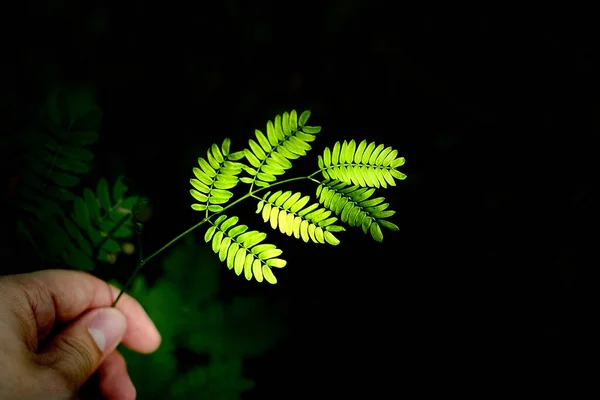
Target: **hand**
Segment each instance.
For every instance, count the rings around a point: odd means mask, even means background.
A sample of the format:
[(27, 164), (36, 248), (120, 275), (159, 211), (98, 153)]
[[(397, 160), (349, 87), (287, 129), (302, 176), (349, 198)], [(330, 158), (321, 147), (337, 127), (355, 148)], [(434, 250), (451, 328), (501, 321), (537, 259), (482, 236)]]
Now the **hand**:
[[(160, 343), (160, 335), (140, 304), (130, 296), (123, 295), (114, 309), (110, 307), (118, 294), (118, 290), (92, 275), (82, 272), (62, 270), (46, 270), (32, 273), (0, 277), (0, 398), (4, 400), (49, 400), (76, 399), (80, 388), (93, 373), (97, 371), (100, 392), (108, 399), (115, 400), (135, 399), (135, 389), (127, 372), (124, 357), (115, 349), (120, 342), (135, 351), (149, 353), (157, 349)], [(61, 330), (57, 325), (63, 325)]]

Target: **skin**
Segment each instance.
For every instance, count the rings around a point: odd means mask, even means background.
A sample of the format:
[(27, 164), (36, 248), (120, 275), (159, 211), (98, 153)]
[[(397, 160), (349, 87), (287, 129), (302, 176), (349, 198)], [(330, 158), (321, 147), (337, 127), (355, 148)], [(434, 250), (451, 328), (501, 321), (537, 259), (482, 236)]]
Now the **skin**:
[[(85, 383), (94, 373), (98, 391), (108, 400), (135, 399), (135, 389), (128, 374), (124, 358), (115, 348), (120, 342), (131, 350), (147, 354), (157, 350), (161, 340), (158, 331), (140, 304), (134, 299), (126, 294), (122, 296), (115, 310), (109, 308), (118, 294), (118, 289), (85, 272), (61, 270), (47, 270), (33, 273), (0, 277), (0, 398), (7, 400), (50, 400), (75, 399)], [(108, 313), (121, 322), (119, 333), (103, 352), (95, 342), (87, 329), (93, 319), (101, 313)]]

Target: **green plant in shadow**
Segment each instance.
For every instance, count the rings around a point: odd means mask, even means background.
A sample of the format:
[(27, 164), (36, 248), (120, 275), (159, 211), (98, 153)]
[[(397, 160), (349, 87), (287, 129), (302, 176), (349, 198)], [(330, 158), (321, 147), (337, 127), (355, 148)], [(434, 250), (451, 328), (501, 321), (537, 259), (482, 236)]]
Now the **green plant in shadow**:
[[(229, 305), (216, 299), (219, 288), (218, 275), (219, 271), (206, 249), (195, 244), (189, 235), (182, 244), (177, 246), (163, 261), (164, 276), (152, 287), (148, 287), (143, 277), (139, 275), (134, 282), (130, 293), (142, 303), (162, 335), (161, 347), (152, 355), (143, 355), (124, 348), (120, 349), (126, 358), (129, 372), (138, 391), (138, 397), (142, 399), (238, 399), (240, 393), (253, 387), (254, 383), (242, 376), (243, 359), (261, 354), (273, 346), (283, 333), (282, 327), (277, 323), (279, 310), (269, 306), (260, 299), (235, 297)], [(186, 362), (177, 356), (184, 348), (192, 360), (202, 355), (203, 365)]]
[[(204, 157), (198, 157), (198, 167), (194, 167), (190, 193), (196, 201), (191, 208), (205, 214), (203, 219), (145, 259), (140, 253), (140, 261), (114, 304), (131, 284), (141, 269), (147, 262), (184, 236), (207, 222), (210, 226), (205, 233), (205, 240), (226, 266), (238, 275), (244, 274), (245, 278), (275, 284), (277, 280), (272, 269), (284, 267), (287, 263), (281, 256), (283, 252), (273, 244), (264, 243), (267, 233), (249, 229), (248, 225), (242, 224), (237, 216), (226, 216), (224, 212), (245, 199), (252, 198), (258, 202), (256, 211), (274, 229), (307, 242), (336, 245), (340, 242), (334, 234), (346, 230), (343, 226), (335, 224), (338, 220), (352, 227), (360, 227), (377, 241), (383, 241), (382, 227), (396, 232), (399, 227), (386, 219), (394, 215), (384, 197), (372, 197), (377, 189), (396, 185), (395, 181), (405, 179), (406, 175), (397, 169), (406, 161), (391, 147), (364, 140), (357, 143), (355, 140), (336, 142), (331, 150), (328, 146), (318, 158), (318, 170), (312, 174), (278, 181), (279, 177), (292, 167), (292, 161), (307, 154), (322, 127), (306, 125), (311, 111), (305, 111), (299, 115), (294, 110), (278, 115), (267, 123), (266, 133), (255, 129), (255, 139), (248, 140), (248, 147), (231, 153), (231, 141), (227, 138), (219, 145), (213, 144)], [(317, 184), (316, 194), (317, 202), (310, 203), (310, 195), (289, 191), (267, 191), (275, 186), (299, 180), (308, 180)], [(249, 188), (236, 200), (232, 191), (241, 182)], [(257, 194), (266, 191), (261, 198)], [(323, 180), (316, 179), (319, 174)]]
[(73, 190), (80, 184), (81, 178), (93, 168), (94, 153), (87, 147), (98, 141), (101, 117), (101, 113), (90, 90), (80, 89), (56, 89), (49, 94), (38, 123), (23, 135), (22, 144), (25, 152), (22, 178), (17, 189), (19, 196), (18, 206), (20, 211), (18, 230), (31, 244), (42, 258), (52, 262), (63, 262), (75, 269), (92, 270), (97, 260), (109, 263), (122, 251), (122, 243), (133, 235), (132, 208), (139, 199), (135, 196), (125, 196), (128, 189), (120, 176), (111, 186), (104, 177), (98, 181), (95, 190), (85, 187), (79, 197)]

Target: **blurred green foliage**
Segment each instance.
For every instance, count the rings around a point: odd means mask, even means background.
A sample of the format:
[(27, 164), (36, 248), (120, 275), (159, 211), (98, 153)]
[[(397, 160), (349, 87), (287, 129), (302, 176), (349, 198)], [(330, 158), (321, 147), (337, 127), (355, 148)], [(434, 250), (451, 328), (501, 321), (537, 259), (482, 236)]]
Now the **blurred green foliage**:
[(31, 125), (22, 136), (20, 146), (23, 151), (20, 179), (15, 187), (16, 200), (15, 204), (18, 211), (18, 232), (25, 236), (42, 258), (55, 263), (63, 263), (73, 268), (91, 271), (95, 266), (95, 260), (113, 264), (116, 256), (122, 252), (122, 246), (133, 234), (131, 216), (132, 208), (139, 199), (135, 196), (124, 196), (128, 188), (123, 182), (122, 175), (111, 185), (104, 176), (95, 183), (82, 180), (93, 170), (95, 154), (92, 146), (100, 137), (101, 113), (92, 90), (84, 87), (57, 87), (50, 91), (37, 119)]
[[(240, 393), (253, 387), (255, 382), (243, 376), (243, 363), (245, 359), (259, 355), (273, 346), (284, 334), (284, 328), (278, 322), (282, 307), (269, 305), (261, 299), (249, 297), (234, 297), (229, 304), (218, 300), (220, 263), (203, 244), (194, 243), (192, 236), (188, 235), (181, 244), (176, 246), (163, 261), (164, 275), (151, 287), (142, 276), (137, 278), (129, 293), (143, 305), (162, 335), (161, 347), (153, 354), (143, 355), (125, 349), (121, 349), (127, 361), (129, 372), (136, 387), (139, 399), (183, 399), (191, 398), (214, 399), (238, 399)], [(193, 362), (194, 358), (203, 362)], [(186, 360), (182, 353), (188, 355)]]

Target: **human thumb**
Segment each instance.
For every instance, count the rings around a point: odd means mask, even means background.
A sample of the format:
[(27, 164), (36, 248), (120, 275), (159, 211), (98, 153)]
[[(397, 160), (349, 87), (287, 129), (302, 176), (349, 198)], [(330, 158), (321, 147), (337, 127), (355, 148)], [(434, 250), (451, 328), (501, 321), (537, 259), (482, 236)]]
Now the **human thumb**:
[(48, 361), (45, 364), (50, 366), (61, 374), (66, 380), (69, 390), (73, 393), (77, 392), (83, 384), (95, 371), (100, 365), (106, 356), (114, 350), (123, 338), (126, 328), (126, 318), (117, 308), (107, 308), (94, 309), (85, 314), (71, 324), (55, 337), (42, 352), (42, 358)]

